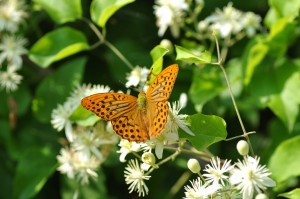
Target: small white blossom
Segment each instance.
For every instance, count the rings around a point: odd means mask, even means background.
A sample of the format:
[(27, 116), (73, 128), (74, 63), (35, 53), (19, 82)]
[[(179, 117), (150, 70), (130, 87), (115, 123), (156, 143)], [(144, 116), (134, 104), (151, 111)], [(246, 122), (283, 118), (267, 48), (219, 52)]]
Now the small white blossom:
[(239, 160), (236, 164), (236, 168), (233, 169), (232, 172), (230, 179), (231, 184), (235, 186), (240, 191), (243, 196), (243, 199), (252, 199), (254, 194), (254, 192), (261, 193), (261, 191), (266, 189), (268, 187), (273, 187), (277, 184), (269, 177), (271, 174), (264, 164), (263, 166), (259, 165), (259, 158), (257, 157), (254, 158), (250, 156), (245, 156), (243, 161)]
[(184, 199), (205, 199), (212, 198), (212, 195), (216, 194), (216, 193), (221, 187), (217, 185), (202, 184), (200, 177), (199, 177), (195, 180), (189, 181), (191, 182), (191, 186), (188, 186), (188, 185), (184, 187), (185, 191), (185, 195)]
[(130, 160), (126, 168), (125, 167), (124, 175), (126, 183), (126, 184), (130, 184), (129, 188), (129, 193), (135, 191), (137, 192), (139, 196), (144, 196), (148, 194), (149, 190), (147, 186), (144, 181), (147, 180), (149, 180), (151, 176), (148, 176), (144, 174), (144, 170), (140, 168), (140, 167), (139, 163), (137, 159), (133, 159), (135, 160)]
[(186, 120), (187, 115), (179, 114), (180, 110), (181, 110), (182, 106), (180, 106), (180, 102), (174, 102), (171, 107), (170, 103), (169, 102), (170, 111), (168, 117), (168, 118), (164, 131), (178, 134), (178, 128), (180, 128), (190, 135), (194, 136), (194, 133), (187, 127), (190, 125)]
[(178, 137), (178, 132), (168, 132), (164, 131), (156, 137), (154, 138), (152, 138), (146, 143), (150, 146), (155, 148), (155, 154), (159, 160), (160, 158), (161, 160), (163, 153), (164, 145), (166, 144), (170, 144), (178, 142), (179, 136)]
[(59, 104), (56, 109), (53, 110), (51, 116), (51, 123), (54, 129), (60, 131), (66, 127), (67, 123), (70, 123), (69, 118), (72, 113), (73, 113), (74, 109), (74, 108), (71, 104), (67, 103), (65, 103), (62, 105)]
[(19, 68), (22, 64), (22, 58), (21, 56), (26, 53), (27, 53), (27, 50), (23, 47), (25, 46), (27, 42), (26, 39), (25, 39), (21, 37), (17, 37), (13, 35), (4, 35), (1, 40), (0, 45), (0, 64), (4, 62), (5, 61), (11, 65), (13, 65)]
[(188, 5), (186, 1), (184, 0), (157, 0), (155, 5), (154, 8), (154, 13), (157, 19), (156, 23), (159, 28), (158, 34), (159, 36), (163, 36), (168, 27), (170, 27), (172, 35), (175, 37), (179, 37), (179, 31), (184, 22), (183, 20), (185, 15), (185, 11), (188, 9)]
[(119, 151), (117, 151), (117, 153), (121, 153), (120, 156), (120, 160), (121, 162), (125, 162), (126, 161), (125, 159), (126, 155), (132, 152), (137, 152), (142, 150), (143, 148), (143, 144), (138, 143), (134, 142), (131, 142), (127, 140), (123, 139), (121, 139), (120, 143), (118, 145), (121, 147)]
[(0, 31), (16, 32), (19, 28), (19, 26), (24, 20), (27, 16), (27, 14), (24, 9), (25, 7), (25, 3), (21, 0), (2, 0), (4, 1), (0, 2)]
[(96, 178), (98, 176), (96, 172), (96, 170), (99, 166), (101, 162), (100, 161), (100, 160), (93, 156), (88, 156), (80, 151), (76, 151), (71, 149), (66, 149), (62, 148), (60, 152), (60, 155), (57, 156), (57, 159), (60, 165), (57, 169), (59, 171), (64, 174), (66, 174), (69, 178), (74, 179), (74, 178), (78, 181), (84, 184), (88, 183), (89, 176), (90, 177)]
[(91, 155), (95, 155), (98, 159), (103, 160), (103, 156), (101, 152), (101, 148), (100, 147), (105, 144), (115, 144), (117, 141), (117, 137), (114, 133), (110, 133), (105, 130), (105, 125), (103, 121), (99, 121), (94, 127), (83, 127), (79, 126), (74, 130), (75, 136), (75, 137), (71, 144), (73, 148), (77, 151), (81, 151), (89, 156)]
[(260, 28), (260, 24), (261, 20), (260, 16), (257, 15), (251, 12), (247, 12), (245, 13), (233, 7), (233, 4), (230, 2), (227, 6), (222, 9), (217, 8), (214, 13), (203, 20), (199, 22), (198, 27), (199, 33), (203, 33), (208, 31), (206, 30), (215, 31), (219, 34), (221, 38), (229, 38), (234, 35), (238, 35), (240, 33), (245, 33), (249, 38), (255, 34), (256, 30)]
[(144, 86), (147, 80), (147, 76), (150, 70), (145, 67), (141, 68), (142, 67), (136, 66), (126, 77), (127, 81), (125, 85), (128, 88), (132, 86), (137, 87), (138, 85), (143, 86)]
[(248, 12), (246, 13), (245, 14), (243, 18), (242, 16), (241, 22), (245, 28), (246, 29), (246, 33), (248, 37), (252, 37), (260, 27), (261, 17), (252, 12)]
[(7, 92), (12, 91), (13, 91), (17, 90), (18, 86), (20, 83), (22, 79), (22, 76), (18, 74), (15, 70), (15, 67), (9, 67), (8, 66), (7, 71), (0, 71), (0, 86), (6, 90)]
[(230, 159), (229, 161), (225, 160), (221, 168), (221, 162), (219, 157), (217, 157), (211, 159), (211, 165), (209, 164), (207, 164), (204, 170), (204, 171), (208, 173), (202, 175), (207, 178), (206, 179), (207, 183), (218, 184), (222, 184), (223, 188), (225, 186), (225, 182), (227, 182), (229, 178), (228, 173), (233, 169), (233, 165), (230, 165)]

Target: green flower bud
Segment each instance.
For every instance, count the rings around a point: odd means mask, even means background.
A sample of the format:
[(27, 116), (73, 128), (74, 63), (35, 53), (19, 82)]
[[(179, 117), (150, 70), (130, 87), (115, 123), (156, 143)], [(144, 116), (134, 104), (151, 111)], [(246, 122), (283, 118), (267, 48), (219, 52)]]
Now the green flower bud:
[(248, 154), (249, 152), (249, 147), (248, 143), (244, 140), (240, 140), (237, 144), (237, 151), (238, 151), (240, 155), (244, 156)]
[(187, 164), (188, 168), (192, 171), (191, 172), (195, 173), (199, 173), (201, 169), (201, 167), (198, 161), (199, 160), (193, 159), (189, 159), (189, 160)]
[(167, 39), (163, 39), (162, 41), (161, 39), (160, 45), (169, 50), (168, 54), (172, 54), (174, 49), (173, 50), (173, 45), (171, 41)]
[(153, 154), (150, 152), (145, 152), (144, 154), (143, 152), (142, 159), (141, 157), (143, 163), (145, 163), (149, 165), (154, 165), (156, 161), (154, 154)]
[(266, 194), (262, 193), (258, 194), (255, 198), (256, 199), (268, 199), (268, 196)]

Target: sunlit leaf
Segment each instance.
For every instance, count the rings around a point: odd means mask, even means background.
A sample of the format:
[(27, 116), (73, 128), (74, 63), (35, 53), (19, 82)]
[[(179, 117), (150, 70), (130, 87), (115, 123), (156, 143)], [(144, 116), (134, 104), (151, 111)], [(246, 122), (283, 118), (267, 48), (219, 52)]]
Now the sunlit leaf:
[(93, 0), (91, 6), (91, 15), (92, 19), (95, 23), (101, 27), (104, 27), (111, 16), (121, 8), (130, 3), (134, 2), (136, 0)]
[(180, 128), (179, 134), (180, 138), (187, 138), (192, 144), (195, 148), (199, 150), (203, 150), (214, 143), (218, 142), (222, 140), (226, 139), (227, 134), (225, 121), (221, 118), (217, 116), (213, 115), (195, 114), (196, 115), (191, 115), (188, 120), (190, 121), (191, 126), (189, 126), (189, 128), (195, 135), (196, 136), (192, 136), (186, 133), (182, 130)]
[(297, 188), (293, 190), (288, 192), (277, 195), (279, 196), (290, 199), (299, 199), (300, 197), (300, 188)]
[(287, 140), (286, 140), (279, 145), (271, 157), (269, 164), (269, 168), (272, 173), (272, 177), (274, 177), (276, 181), (281, 182), (300, 175), (300, 158), (299, 160), (300, 154), (300, 136), (296, 136)]
[(29, 58), (36, 63), (44, 68), (49, 66), (52, 63), (84, 50), (88, 49), (89, 47), (87, 40), (84, 34), (79, 31), (69, 27), (63, 27), (48, 33), (38, 40), (31, 48), (29, 54)]
[(196, 53), (192, 52), (191, 51), (180, 46), (175, 46), (177, 55), (176, 58), (176, 60), (180, 60), (193, 63), (210, 63), (211, 61), (211, 53), (207, 51), (205, 51), (200, 53), (194, 54)]
[(73, 21), (81, 17), (82, 15), (81, 0), (35, 0), (33, 1), (40, 5), (43, 9), (45, 9), (50, 16), (55, 22), (60, 24), (68, 22)]
[(153, 64), (152, 65), (150, 69), (150, 77), (149, 75), (147, 83), (150, 84), (152, 83), (158, 74), (162, 71), (163, 63), (163, 56), (165, 56), (169, 51), (169, 50), (160, 45), (158, 45), (152, 49), (150, 53), (151, 55)]

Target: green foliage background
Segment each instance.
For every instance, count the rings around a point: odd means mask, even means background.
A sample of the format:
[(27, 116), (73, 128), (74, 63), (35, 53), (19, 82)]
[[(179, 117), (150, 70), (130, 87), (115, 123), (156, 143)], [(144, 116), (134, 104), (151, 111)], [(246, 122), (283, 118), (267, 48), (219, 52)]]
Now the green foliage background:
[[(74, 190), (78, 185), (56, 172), (57, 163), (56, 158), (60, 148), (59, 141), (64, 133), (57, 133), (50, 124), (51, 112), (59, 103), (63, 103), (75, 86), (83, 82), (108, 85), (114, 90), (125, 90), (126, 73), (131, 71), (106, 45), (94, 46), (99, 41), (83, 18), (91, 18), (101, 29), (109, 42), (114, 45), (133, 65), (150, 67), (153, 63), (149, 52), (162, 40), (158, 37), (153, 12), (154, 1), (98, 0), (91, 1), (81, 0), (35, 0), (27, 4), (38, 9), (31, 14), (24, 32), (30, 42), (29, 55), (24, 57), (25, 62), (22, 71), (24, 78), (20, 88), (15, 92), (10, 94), (0, 91), (0, 177), (0, 198), (71, 198)], [(224, 64), (229, 76), (241, 115), (248, 131), (256, 131), (256, 134), (250, 136), (254, 150), (264, 164), (268, 165), (278, 185), (272, 192), (272, 196), (292, 190), (299, 186), (300, 164), (299, 159), (300, 143), (299, 139), (300, 127), (299, 113), (300, 95), (300, 51), (299, 0), (287, 1), (274, 0), (250, 1), (240, 1), (235, 0), (232, 5), (241, 10), (255, 12), (263, 17), (266, 30), (251, 39), (243, 39), (230, 48), (227, 60)], [(182, 61), (177, 61), (181, 68), (170, 101), (177, 100), (182, 92), (188, 92), (189, 96), (188, 106), (181, 112), (191, 115), (202, 109), (202, 113), (223, 117), (227, 124), (228, 137), (241, 135), (242, 131), (233, 108), (221, 70), (215, 66), (207, 66), (201, 69)], [(109, 158), (100, 168), (98, 182), (92, 181), (90, 186), (80, 187), (81, 191), (79, 198), (138, 198), (135, 194), (129, 194), (123, 178), (124, 164), (120, 163), (117, 154), (112, 153)], [(149, 183), (150, 192), (148, 198), (167, 198), (171, 188), (186, 169), (186, 162), (189, 156), (180, 156), (174, 162), (166, 165), (154, 172)], [(235, 149), (236, 140), (228, 142), (220, 142), (208, 148), (222, 158), (236, 159), (238, 155)], [(200, 16), (201, 20), (216, 9), (227, 5), (228, 1), (205, 1), (205, 6)], [(177, 45), (184, 46), (185, 33), (183, 31), (180, 38), (174, 40), (168, 32), (165, 37)], [(175, 62), (175, 54), (164, 57), (164, 67)], [(13, 99), (17, 103), (17, 111), (13, 113), (8, 104)], [(292, 193), (284, 195), (296, 199), (298, 192), (296, 188)], [(15, 114), (16, 125), (12, 126), (9, 114)], [(183, 187), (175, 197), (179, 198), (183, 196)]]

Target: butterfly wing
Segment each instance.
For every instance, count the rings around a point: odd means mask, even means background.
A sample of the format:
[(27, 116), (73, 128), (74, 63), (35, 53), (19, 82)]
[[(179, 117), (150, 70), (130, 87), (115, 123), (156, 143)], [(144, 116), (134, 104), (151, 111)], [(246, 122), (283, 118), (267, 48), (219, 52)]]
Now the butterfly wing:
[(174, 64), (164, 69), (156, 78), (150, 86), (146, 94), (147, 100), (154, 101), (166, 101), (168, 100), (173, 88), (178, 72), (179, 69), (177, 64)]
[(93, 112), (100, 117), (107, 121), (111, 120), (112, 125), (115, 132), (121, 137), (130, 141), (134, 141), (139, 142), (148, 140), (149, 138), (148, 132), (144, 121), (142, 118), (144, 117), (142, 112), (137, 108), (137, 98), (133, 96), (125, 94), (117, 93), (99, 93), (83, 98), (81, 102), (82, 106), (89, 110)]
[(168, 104), (168, 100), (173, 88), (179, 69), (177, 64), (173, 64), (165, 69), (158, 75), (154, 81), (150, 86), (146, 94), (147, 100), (147, 113), (149, 120), (149, 133), (150, 137), (155, 137), (160, 134), (165, 125), (167, 121), (169, 108)]
[(133, 96), (125, 94), (119, 93), (99, 93), (97, 94), (91, 95), (84, 98), (81, 101), (82, 106), (91, 111), (103, 119), (107, 121), (121, 116), (132, 111), (132, 110), (136, 108), (137, 104), (137, 98)]
[(130, 141), (140, 142), (144, 142), (149, 139), (149, 136), (147, 128), (143, 119), (143, 114), (140, 110), (136, 109), (135, 109), (130, 112), (112, 120), (112, 125), (115, 132), (124, 139), (126, 139)]

